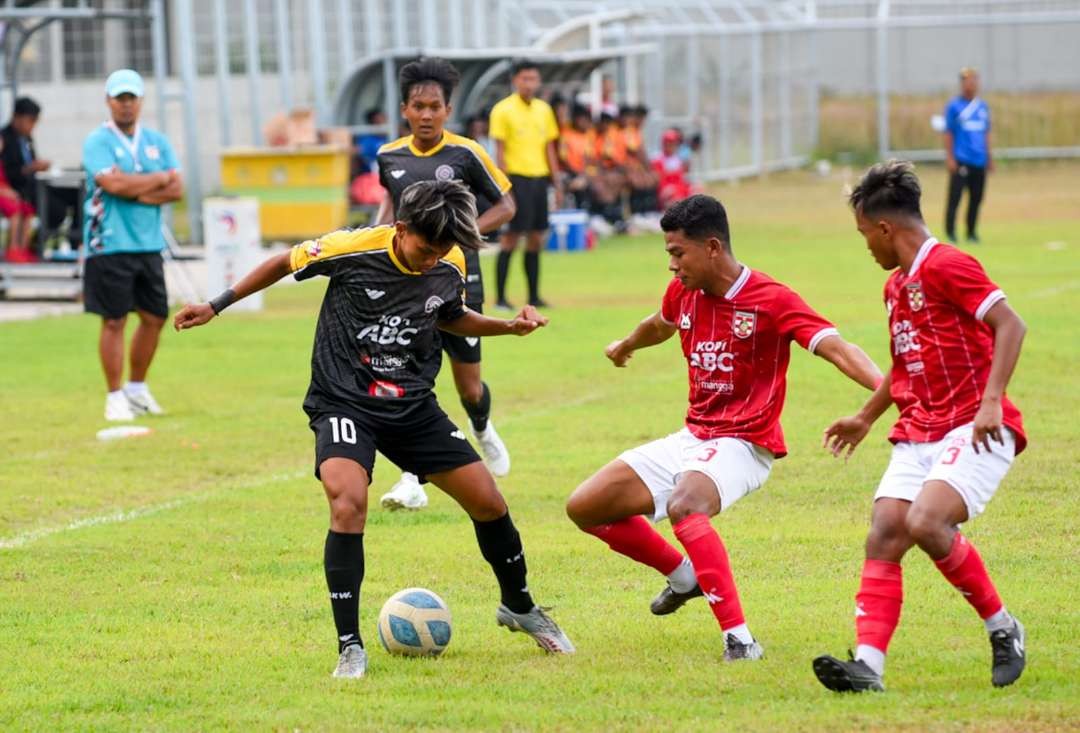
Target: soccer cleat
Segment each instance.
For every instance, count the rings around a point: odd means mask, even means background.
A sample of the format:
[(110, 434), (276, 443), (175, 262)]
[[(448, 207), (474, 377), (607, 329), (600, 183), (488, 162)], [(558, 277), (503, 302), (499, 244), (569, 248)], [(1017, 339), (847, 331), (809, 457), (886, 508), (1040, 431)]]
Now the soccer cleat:
[(499, 299), (495, 304), (495, 308), (499, 310), (512, 311), (516, 310), (515, 306), (510, 303), (504, 299)]
[(418, 510), (428, 506), (428, 498), (424, 490), (415, 476), (404, 472), (398, 482), (394, 484), (390, 491), (381, 496), (380, 502), (383, 508), (392, 511), (403, 509), (412, 510)]
[(730, 662), (747, 660), (745, 661), (761, 660), (764, 656), (764, 649), (755, 639), (749, 643), (743, 643), (733, 634), (727, 634), (725, 637), (725, 649), (723, 657), (725, 661)]
[(164, 411), (154, 398), (148, 389), (144, 389), (137, 391), (129, 390), (125, 388), (124, 393), (130, 406), (131, 411), (136, 415), (163, 415)]
[(335, 678), (361, 678), (365, 675), (367, 664), (367, 655), (365, 650), (357, 644), (352, 644), (341, 651), (337, 665), (332, 675)]
[(528, 301), (528, 304), (536, 308), (546, 309), (551, 307), (550, 304), (545, 301), (541, 298), (537, 297)]
[(650, 602), (650, 610), (652, 614), (660, 616), (670, 614), (675, 612), (691, 599), (703, 596), (703, 592), (697, 584), (689, 591), (682, 593), (672, 590), (670, 583)]
[(499, 477), (507, 475), (510, 470), (510, 455), (504, 443), (497, 433), (493, 425), (489, 419), (486, 429), (478, 432), (473, 428), (473, 434), (479, 443), (486, 463), (494, 476)]
[(135, 419), (135, 414), (126, 396), (122, 393), (109, 393), (106, 398), (104, 412), (104, 416), (107, 421), (131, 421)]
[(819, 656), (813, 660), (813, 669), (820, 682), (827, 688), (835, 692), (855, 692), (874, 691), (881, 692), (885, 689), (881, 677), (864, 662), (855, 660), (849, 651), (849, 661), (845, 662), (828, 655)]
[(976, 245), (980, 244), (980, 240), (978, 236), (974, 234), (969, 234), (967, 238), (967, 243), (972, 245)]
[(990, 635), (993, 662), (992, 667), (992, 682), (994, 687), (1003, 687), (1011, 684), (1019, 678), (1024, 670), (1026, 663), (1025, 645), (1026, 635), (1024, 627), (1017, 619), (1013, 618), (1013, 628), (994, 631)]
[(553, 620), (548, 616), (542, 608), (535, 606), (529, 612), (521, 614), (514, 613), (504, 605), (500, 605), (496, 614), (497, 623), (513, 632), (521, 631), (532, 637), (539, 647), (550, 653), (575, 653), (575, 648), (572, 643)]

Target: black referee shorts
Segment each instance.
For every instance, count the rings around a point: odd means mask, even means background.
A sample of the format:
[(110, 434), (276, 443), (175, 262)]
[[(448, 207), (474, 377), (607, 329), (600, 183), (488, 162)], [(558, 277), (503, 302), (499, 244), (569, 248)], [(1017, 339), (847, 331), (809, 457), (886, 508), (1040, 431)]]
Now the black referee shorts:
[(529, 177), (512, 174), (508, 176), (512, 185), (512, 191), (516, 204), (516, 213), (508, 225), (508, 231), (513, 232), (519, 232), (542, 231), (548, 229), (548, 195), (549, 177)]
[(162, 318), (168, 317), (168, 304), (162, 257), (158, 252), (141, 253), (120, 253), (95, 255), (86, 259), (84, 269), (84, 311), (110, 319), (124, 318), (132, 310), (141, 310)]
[(309, 424), (316, 437), (315, 476), (320, 479), (320, 466), (326, 459), (338, 457), (349, 459), (361, 464), (372, 481), (376, 450), (380, 452), (404, 471), (416, 474), (425, 483), (428, 475), (452, 470), (482, 460), (461, 430), (454, 424), (432, 396), (403, 415), (391, 413), (381, 417), (345, 404), (336, 405), (323, 401), (316, 407), (304, 406), (310, 418)]

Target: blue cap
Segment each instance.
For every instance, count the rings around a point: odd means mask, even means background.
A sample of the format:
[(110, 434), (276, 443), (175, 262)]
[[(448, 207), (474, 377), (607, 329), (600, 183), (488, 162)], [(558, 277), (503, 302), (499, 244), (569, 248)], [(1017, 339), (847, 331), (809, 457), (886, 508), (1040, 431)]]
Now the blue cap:
[(106, 82), (106, 92), (109, 97), (114, 98), (125, 93), (129, 93), (141, 98), (144, 94), (144, 83), (142, 77), (135, 71), (131, 69), (120, 69), (110, 74)]

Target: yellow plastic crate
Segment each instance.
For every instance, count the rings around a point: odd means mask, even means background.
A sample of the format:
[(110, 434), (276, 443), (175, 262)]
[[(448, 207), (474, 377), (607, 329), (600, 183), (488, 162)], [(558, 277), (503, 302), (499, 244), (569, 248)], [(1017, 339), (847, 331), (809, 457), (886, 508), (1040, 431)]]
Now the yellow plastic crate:
[(263, 239), (279, 239), (289, 241), (299, 241), (312, 238), (344, 227), (347, 222), (347, 203), (343, 195), (341, 202), (329, 203), (260, 203), (260, 223)]
[(233, 148), (225, 150), (221, 157), (221, 185), (226, 189), (265, 187), (339, 186), (344, 190), (349, 183), (350, 161), (350, 152), (337, 146), (307, 146), (296, 148)]

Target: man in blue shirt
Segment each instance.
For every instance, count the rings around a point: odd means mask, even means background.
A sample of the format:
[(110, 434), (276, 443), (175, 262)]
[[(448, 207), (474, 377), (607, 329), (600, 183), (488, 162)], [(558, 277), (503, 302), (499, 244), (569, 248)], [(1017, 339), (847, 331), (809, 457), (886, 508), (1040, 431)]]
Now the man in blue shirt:
[(967, 237), (969, 243), (979, 243), (976, 228), (979, 207), (982, 199), (987, 173), (993, 171), (990, 143), (991, 120), (988, 105), (978, 97), (978, 75), (974, 69), (964, 67), (960, 72), (961, 93), (950, 101), (945, 109), (946, 129), (944, 134), (946, 162), (950, 177), (946, 215), (946, 235), (950, 241), (956, 242), (955, 217), (964, 189), (969, 191), (967, 215)]
[[(102, 316), (99, 352), (108, 388), (105, 409), (106, 420), (131, 420), (142, 414), (160, 414), (162, 410), (144, 383), (169, 309), (161, 253), (165, 243), (162, 231), (161, 205), (178, 200), (184, 191), (173, 147), (162, 133), (142, 127), (138, 122), (144, 90), (143, 79), (132, 69), (113, 71), (106, 83), (106, 100), (111, 117), (87, 137), (83, 149), (83, 163), (87, 176), (84, 231), (85, 256), (84, 291), (85, 311)], [(128, 312), (136, 311), (140, 321), (131, 341), (129, 381), (121, 387), (124, 357), (124, 330)]]

